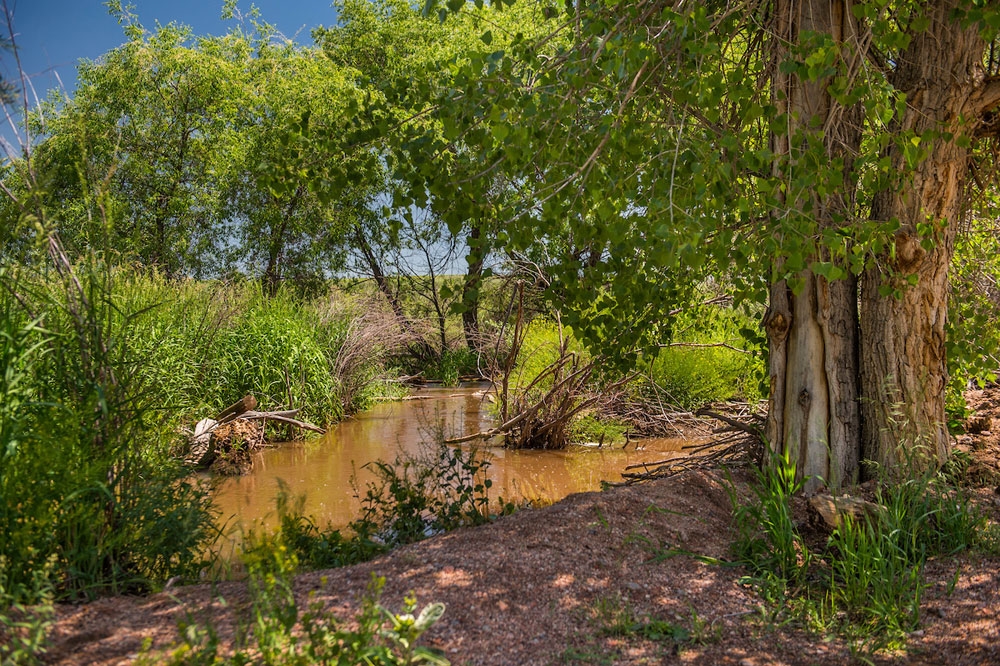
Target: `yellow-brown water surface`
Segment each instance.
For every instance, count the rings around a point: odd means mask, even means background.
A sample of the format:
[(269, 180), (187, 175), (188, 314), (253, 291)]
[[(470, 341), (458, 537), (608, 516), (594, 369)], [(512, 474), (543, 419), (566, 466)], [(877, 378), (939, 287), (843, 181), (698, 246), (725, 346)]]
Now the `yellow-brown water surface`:
[[(449, 437), (487, 430), (492, 424), (481, 386), (465, 388), (427, 388), (418, 390), (411, 400), (385, 403), (334, 426), (323, 438), (284, 444), (259, 452), (253, 471), (247, 476), (222, 480), (213, 494), (222, 519), (229, 527), (241, 523), (248, 527), (255, 521), (273, 522), (274, 502), (281, 480), (293, 495), (305, 495), (305, 513), (314, 517), (320, 525), (345, 526), (359, 514), (360, 505), (355, 488), (363, 493), (366, 482), (375, 477), (364, 465), (375, 460), (391, 462), (401, 455), (419, 455), (442, 432)], [(526, 500), (555, 501), (573, 493), (599, 489), (602, 481), (618, 481), (626, 465), (660, 460), (677, 454), (686, 439), (653, 439), (630, 443), (624, 451), (621, 447), (577, 447), (564, 451), (515, 451), (497, 447), (486, 448), (492, 463), (487, 473), (493, 482), (492, 496), (515, 502)]]

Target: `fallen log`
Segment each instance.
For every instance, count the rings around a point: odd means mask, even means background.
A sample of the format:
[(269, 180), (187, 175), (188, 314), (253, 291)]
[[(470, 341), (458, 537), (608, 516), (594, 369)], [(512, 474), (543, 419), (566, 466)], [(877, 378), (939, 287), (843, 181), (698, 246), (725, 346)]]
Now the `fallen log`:
[(235, 403), (224, 409), (214, 419), (221, 424), (233, 420), (246, 412), (256, 409), (258, 402), (254, 396), (248, 394)]

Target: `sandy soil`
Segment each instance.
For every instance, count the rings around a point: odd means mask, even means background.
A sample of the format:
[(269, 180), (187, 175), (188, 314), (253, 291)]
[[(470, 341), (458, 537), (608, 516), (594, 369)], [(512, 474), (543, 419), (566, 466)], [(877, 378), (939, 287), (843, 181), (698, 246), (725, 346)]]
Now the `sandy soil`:
[[(413, 590), (421, 603), (440, 600), (448, 606), (443, 619), (425, 635), (425, 643), (442, 649), (453, 664), (486, 665), (559, 664), (851, 664), (851, 652), (845, 641), (808, 634), (791, 626), (776, 627), (763, 619), (760, 597), (739, 581), (744, 572), (737, 568), (708, 564), (692, 556), (657, 557), (672, 547), (715, 558), (727, 558), (732, 533), (729, 483), (721, 473), (693, 473), (680, 478), (573, 496), (547, 508), (521, 511), (484, 527), (465, 529), (408, 546), (369, 563), (297, 576), (296, 590), (303, 600), (311, 593), (346, 618), (352, 614), (372, 572), (388, 578), (383, 604), (397, 609), (406, 593)], [(131, 662), (146, 637), (162, 648), (176, 639), (176, 622), (188, 613), (212, 619), (224, 637), (232, 634), (233, 611), (246, 603), (246, 586), (236, 582), (181, 588), (144, 598), (108, 598), (84, 605), (59, 607), (48, 664), (115, 664)], [(965, 554), (928, 562), (921, 626), (901, 653), (879, 656), (878, 664), (1000, 664), (1000, 558)], [(970, 405), (993, 422), (983, 431), (958, 438), (957, 448), (970, 454), (975, 501), (997, 521), (1000, 515), (1000, 389), (970, 393)], [(601, 616), (617, 609), (668, 621), (690, 630), (693, 638), (676, 647), (672, 642), (607, 635)], [(746, 477), (735, 475), (737, 492), (746, 492)], [(957, 569), (962, 573), (951, 591)]]

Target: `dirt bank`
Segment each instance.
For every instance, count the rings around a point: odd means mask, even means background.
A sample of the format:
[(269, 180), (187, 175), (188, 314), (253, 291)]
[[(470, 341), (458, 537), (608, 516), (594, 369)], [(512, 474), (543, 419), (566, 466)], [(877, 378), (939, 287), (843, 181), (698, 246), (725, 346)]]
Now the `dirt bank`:
[[(718, 473), (693, 473), (682, 478), (574, 496), (544, 509), (523, 511), (483, 527), (462, 530), (408, 546), (370, 563), (298, 576), (295, 590), (304, 599), (311, 592), (345, 617), (350, 616), (373, 571), (387, 578), (385, 605), (397, 608), (408, 591), (414, 590), (421, 604), (438, 600), (448, 605), (444, 618), (425, 636), (425, 643), (442, 648), (453, 664), (498, 665), (545, 664), (845, 664), (852, 660), (845, 641), (812, 636), (790, 628), (777, 628), (762, 619), (760, 598), (740, 582), (741, 569), (710, 564), (692, 556), (661, 557), (667, 549), (675, 548), (714, 558), (726, 558), (732, 530), (728, 480)], [(192, 586), (145, 598), (111, 598), (80, 606), (60, 606), (48, 662), (55, 664), (127, 664), (147, 636), (163, 647), (176, 637), (175, 622), (187, 612), (210, 615), (225, 637), (232, 629), (232, 609), (246, 602), (246, 588), (238, 583)], [(904, 664), (1000, 664), (1000, 559), (965, 555), (928, 562), (921, 630), (912, 636), (906, 652), (879, 661)], [(973, 395), (972, 404), (995, 421), (991, 429), (960, 439), (959, 448), (972, 455), (976, 501), (998, 520), (1000, 475), (1000, 390)], [(605, 629), (608, 615), (622, 610), (671, 622), (688, 630), (692, 637), (677, 648), (672, 642), (610, 635)], [(736, 476), (736, 492), (746, 492), (745, 478)], [(950, 596), (948, 591), (959, 567), (962, 573)], [(225, 596), (228, 609), (212, 601)]]

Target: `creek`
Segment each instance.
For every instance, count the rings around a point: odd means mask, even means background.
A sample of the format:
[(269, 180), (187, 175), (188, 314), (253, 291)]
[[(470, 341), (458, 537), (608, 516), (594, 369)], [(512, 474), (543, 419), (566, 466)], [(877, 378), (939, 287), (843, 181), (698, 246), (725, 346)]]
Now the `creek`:
[[(293, 496), (305, 496), (305, 513), (312, 516), (320, 526), (344, 527), (361, 512), (355, 488), (363, 495), (366, 483), (376, 477), (365, 465), (377, 459), (392, 463), (399, 455), (417, 456), (443, 433), (448, 438), (487, 430), (492, 424), (483, 394), (485, 386), (464, 386), (460, 388), (420, 388), (409, 400), (384, 403), (333, 426), (323, 438), (284, 444), (258, 452), (253, 471), (246, 476), (221, 479), (213, 495), (226, 527), (249, 526), (258, 521), (271, 526), (275, 521), (274, 501), (282, 482)], [(690, 440), (667, 438), (632, 441), (624, 450), (620, 443), (614, 447), (580, 446), (563, 451), (516, 451), (497, 446), (486, 447), (491, 463), (487, 473), (492, 482), (491, 497), (519, 503), (528, 500), (549, 504), (573, 493), (600, 489), (602, 481), (618, 481), (626, 465), (660, 460), (680, 454), (680, 448)]]

